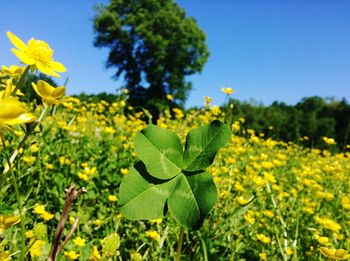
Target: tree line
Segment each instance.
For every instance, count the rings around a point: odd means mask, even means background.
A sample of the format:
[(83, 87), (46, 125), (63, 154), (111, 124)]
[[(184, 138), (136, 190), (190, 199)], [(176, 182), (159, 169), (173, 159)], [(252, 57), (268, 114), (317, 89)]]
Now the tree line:
[(267, 136), (277, 140), (290, 141), (309, 147), (327, 148), (327, 144), (323, 141), (323, 137), (328, 137), (336, 140), (338, 149), (344, 150), (350, 142), (350, 105), (344, 97), (342, 100), (328, 99), (314, 96), (304, 98), (295, 105), (288, 105), (283, 102), (273, 102), (269, 107), (264, 105), (252, 102), (242, 102), (238, 100), (231, 99), (229, 103), (232, 106), (226, 106), (226, 109), (229, 114), (229, 121), (232, 122), (241, 118), (245, 119), (243, 126), (247, 129), (252, 129), (259, 133), (263, 133)]

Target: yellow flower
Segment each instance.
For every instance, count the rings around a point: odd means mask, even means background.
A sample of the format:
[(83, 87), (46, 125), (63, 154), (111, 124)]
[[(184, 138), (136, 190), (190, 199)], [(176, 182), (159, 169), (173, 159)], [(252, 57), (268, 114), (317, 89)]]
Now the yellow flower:
[(42, 97), (43, 102), (49, 105), (55, 104), (59, 103), (59, 99), (62, 98), (65, 93), (65, 87), (63, 86), (56, 87), (56, 88), (52, 86), (48, 83), (42, 80), (39, 80), (37, 84), (33, 83), (32, 84), (33, 88), (37, 94), (41, 97)]
[(5, 261), (10, 261), (11, 259), (10, 252), (8, 251), (1, 251), (0, 249), (0, 260)]
[(271, 243), (271, 239), (263, 234), (258, 234), (257, 237), (258, 240), (266, 244), (267, 244)]
[(23, 67), (22, 67), (15, 65), (11, 65), (10, 67), (2, 66), (2, 72), (6, 75), (10, 76), (11, 77), (19, 76), (20, 75), (24, 72), (25, 68)]
[(166, 94), (166, 98), (170, 101), (173, 101), (173, 96), (169, 94), (167, 96)]
[(260, 255), (259, 256), (260, 260), (267, 260), (267, 256), (266, 253), (262, 252), (258, 254)]
[(11, 216), (0, 215), (0, 235), (2, 235), (6, 229), (20, 222), (20, 217), (19, 215)]
[(210, 104), (213, 100), (211, 97), (207, 96), (204, 97), (205, 105), (205, 106), (209, 106)]
[(92, 248), (91, 256), (90, 256), (89, 260), (93, 261), (97, 261), (101, 259), (101, 256), (98, 250), (97, 246), (94, 245)]
[(36, 240), (34, 244), (32, 245), (30, 249), (30, 253), (31, 257), (40, 257), (41, 255), (43, 246), (47, 243), (46, 242), (42, 240)]
[(233, 93), (235, 91), (231, 88), (227, 87), (223, 87), (222, 86), (221, 91), (227, 95), (229, 95)]
[(28, 230), (25, 234), (26, 238), (30, 238), (29, 239), (34, 237), (34, 233), (33, 230)]
[(108, 200), (111, 202), (117, 202), (118, 200), (117, 196), (113, 195), (108, 195)]
[(328, 258), (332, 260), (345, 260), (350, 258), (350, 255), (346, 250), (342, 249), (332, 249), (324, 247), (321, 247), (320, 250), (321, 253)]
[(147, 231), (146, 232), (146, 236), (154, 240), (158, 241), (160, 240), (160, 236), (157, 231), (153, 230), (149, 230)]
[(161, 224), (162, 223), (162, 219), (160, 218), (161, 219), (155, 219), (149, 221), (152, 223)]
[(122, 175), (124, 175), (128, 174), (128, 169), (126, 168), (121, 168), (120, 171)]
[(73, 241), (75, 245), (82, 247), (85, 245), (86, 240), (81, 238), (79, 235), (78, 237), (76, 237)]
[(93, 224), (97, 226), (101, 226), (103, 223), (103, 221), (99, 219), (97, 219), (93, 221)]
[(22, 124), (34, 121), (36, 119), (34, 115), (26, 112), (22, 105), (16, 98), (12, 97), (8, 97), (1, 99), (1, 96), (0, 99), (0, 130), (3, 128), (14, 125)]
[(236, 197), (236, 201), (240, 206), (244, 206), (248, 204), (250, 200), (243, 197), (244, 196), (238, 196), (240, 197)]
[(336, 144), (335, 140), (333, 138), (323, 137), (323, 141), (327, 144), (332, 145)]
[(64, 252), (64, 256), (65, 256), (70, 260), (75, 260), (79, 258), (80, 254), (78, 254), (74, 251), (72, 250), (68, 252), (66, 251)]
[(7, 35), (11, 43), (18, 49), (12, 48), (12, 51), (23, 63), (31, 66), (46, 74), (57, 77), (61, 77), (55, 72), (65, 72), (66, 68), (60, 62), (54, 61), (52, 56), (54, 52), (49, 46), (46, 42), (32, 38), (28, 41), (27, 45), (20, 39), (16, 36), (10, 32), (7, 32)]
[(54, 215), (50, 213), (45, 211), (42, 215), (41, 213), (41, 217), (46, 221), (48, 221), (54, 218)]
[(45, 206), (43, 205), (36, 205), (38, 206), (34, 207), (33, 211), (35, 211), (33, 212), (40, 215), (45, 213)]

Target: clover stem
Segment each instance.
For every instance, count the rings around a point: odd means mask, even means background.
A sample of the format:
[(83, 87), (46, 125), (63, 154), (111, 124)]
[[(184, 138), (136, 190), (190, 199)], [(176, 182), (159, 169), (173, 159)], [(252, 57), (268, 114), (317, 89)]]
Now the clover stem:
[(176, 261), (179, 261), (180, 259), (182, 246), (183, 242), (184, 232), (184, 228), (182, 227), (180, 227), (180, 231), (178, 241), (176, 255)]

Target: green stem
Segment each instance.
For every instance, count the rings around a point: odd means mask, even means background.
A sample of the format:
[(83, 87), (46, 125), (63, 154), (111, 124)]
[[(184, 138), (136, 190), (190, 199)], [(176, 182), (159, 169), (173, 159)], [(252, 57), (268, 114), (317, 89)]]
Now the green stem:
[(180, 227), (180, 232), (178, 240), (176, 255), (176, 261), (179, 261), (180, 259), (182, 246), (183, 242), (184, 232), (184, 228), (182, 227)]
[(37, 121), (33, 123), (28, 131), (25, 135), (20, 143), (15, 150), (11, 156), (9, 160), (8, 165), (6, 165), (3, 171), (2, 175), (5, 176), (6, 174), (10, 169), (11, 164), (13, 163), (17, 156), (20, 150), (21, 149), (23, 148), (26, 142), (35, 129), (39, 124), (43, 118), (46, 112), (48, 107), (46, 106), (44, 106), (44, 108), (39, 117)]
[(208, 261), (207, 249), (206, 246), (205, 242), (202, 237), (200, 232), (198, 230), (198, 233), (197, 233), (202, 245), (203, 259), (204, 261)]
[(24, 82), (25, 78), (26, 75), (29, 70), (30, 66), (28, 65), (25, 70), (21, 76), (21, 78), (20, 78), (18, 83), (15, 87), (12, 93), (12, 94), (16, 95), (16, 93), (20, 86), (22, 86)]
[[(22, 261), (24, 260), (25, 246), (25, 217), (22, 204), (22, 199), (19, 192), (19, 188), (17, 180), (15, 175), (12, 169), (10, 160), (7, 155), (5, 156), (11, 175), (12, 184), (14, 188), (19, 211), (20, 218), (21, 232), (21, 250), (19, 259)], [(4, 148), (6, 151), (6, 146), (5, 139), (2, 133), (3, 132), (0, 132), (1, 140)]]

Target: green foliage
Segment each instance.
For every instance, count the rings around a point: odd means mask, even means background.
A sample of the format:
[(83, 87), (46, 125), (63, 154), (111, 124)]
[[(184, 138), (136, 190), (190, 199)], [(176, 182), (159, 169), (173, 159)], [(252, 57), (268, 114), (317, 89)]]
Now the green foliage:
[(206, 173), (203, 169), (211, 165), (218, 150), (228, 142), (231, 132), (228, 126), (216, 120), (208, 125), (191, 130), (187, 136), (185, 149), (184, 153), (180, 140), (176, 134), (170, 130), (160, 128), (154, 125), (150, 125), (138, 133), (135, 138), (136, 152), (141, 161), (137, 162), (130, 170), (128, 175), (123, 180), (120, 187), (120, 198), (121, 212), (125, 217), (133, 220), (144, 219), (161, 219), (168, 209), (175, 220), (182, 225), (191, 228), (198, 228), (217, 200), (217, 194), (215, 185), (210, 174)]
[(126, 87), (130, 92), (130, 102), (134, 105), (141, 105), (152, 111), (158, 111), (169, 105), (170, 101), (166, 101), (166, 95), (171, 94), (174, 98), (175, 103), (182, 105), (191, 89), (191, 84), (185, 80), (185, 76), (200, 72), (209, 55), (205, 42), (205, 34), (197, 25), (194, 19), (186, 16), (185, 11), (172, 0), (148, 0), (134, 1), (112, 0), (109, 5), (97, 8), (97, 14), (94, 19), (94, 29), (96, 33), (95, 46), (100, 47), (109, 47), (110, 51), (106, 67), (117, 67), (115, 78), (123, 77), (126, 82)]
[(263, 133), (267, 136), (278, 140), (291, 141), (306, 146), (324, 148), (327, 146), (322, 140), (323, 137), (332, 137), (337, 141), (338, 149), (343, 150), (349, 141), (350, 127), (350, 106), (345, 99), (340, 101), (332, 100), (326, 100), (317, 96), (305, 98), (295, 105), (288, 105), (276, 102), (269, 106), (248, 102), (241, 102), (237, 100), (231, 100), (230, 102), (233, 106), (231, 113), (235, 117), (229, 118), (229, 122), (237, 121), (241, 117), (245, 119), (244, 128), (249, 129), (253, 129), (259, 133)]

